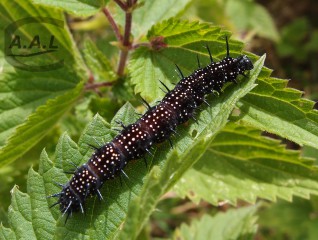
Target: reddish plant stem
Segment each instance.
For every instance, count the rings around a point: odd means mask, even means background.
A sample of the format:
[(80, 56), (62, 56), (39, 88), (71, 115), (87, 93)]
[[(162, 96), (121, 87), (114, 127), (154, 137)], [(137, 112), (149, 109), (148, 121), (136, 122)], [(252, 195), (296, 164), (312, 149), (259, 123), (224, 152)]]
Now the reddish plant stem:
[[(134, 0), (127, 0), (125, 12), (125, 29), (122, 43), (122, 47), (120, 55), (120, 58), (117, 70), (117, 74), (121, 77), (124, 73), (124, 71), (128, 55), (128, 53), (131, 47), (130, 37), (132, 21), (132, 6), (137, 2)], [(117, 2), (119, 0), (115, 1)]]
[[(125, 29), (123, 37), (120, 32), (119, 28), (111, 14), (106, 7), (103, 10), (103, 12), (107, 18), (115, 34), (117, 39), (121, 44), (120, 60), (119, 60), (117, 72), (118, 76), (123, 76), (129, 50), (133, 49), (144, 44), (142, 43), (139, 45), (132, 46), (132, 42), (130, 40), (131, 29), (132, 23), (132, 13), (134, 5), (136, 4), (138, 0), (129, 0), (125, 3), (120, 0), (114, 0), (125, 12)], [(90, 76), (89, 83), (85, 87), (86, 90), (97, 90), (97, 88), (111, 86), (114, 84), (111, 82), (93, 83), (94, 79), (92, 75)]]
[(132, 13), (129, 9), (126, 13), (125, 28), (123, 43), (124, 46), (128, 46), (130, 43), (130, 37), (132, 21)]
[(102, 82), (98, 83), (86, 84), (85, 89), (88, 90), (94, 89), (102, 87), (112, 86), (113, 84), (113, 82)]
[(123, 2), (120, 0), (114, 0), (117, 4), (118, 5), (119, 5), (125, 12), (127, 8), (127, 4)]
[(123, 41), (123, 37), (120, 32), (118, 25), (117, 25), (108, 9), (106, 7), (102, 9), (104, 10), (103, 11), (109, 22), (113, 30), (118, 41), (121, 42)]

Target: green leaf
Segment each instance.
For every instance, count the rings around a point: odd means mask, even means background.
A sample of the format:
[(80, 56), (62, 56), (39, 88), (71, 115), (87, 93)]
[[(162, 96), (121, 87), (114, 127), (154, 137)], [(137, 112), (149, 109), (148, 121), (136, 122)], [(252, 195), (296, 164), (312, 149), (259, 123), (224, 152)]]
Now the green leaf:
[(99, 11), (101, 10), (99, 9), (106, 5), (106, 3), (110, 0), (57, 0), (53, 1), (47, 0), (32, 0), (33, 3), (38, 4), (44, 5), (56, 8), (70, 13), (77, 16), (88, 16), (93, 15)]
[(259, 129), (273, 133), (297, 143), (301, 145), (306, 145), (317, 148), (318, 136), (318, 110), (313, 110), (314, 102), (307, 99), (301, 98), (302, 92), (286, 87), (288, 81), (269, 77), (270, 71), (264, 68), (258, 79), (258, 86), (250, 93), (242, 99), (240, 101), (237, 105), (242, 112), (241, 120), (245, 123)]
[(175, 17), (183, 11), (192, 0), (177, 0), (173, 1), (165, 0), (160, 1), (145, 1), (143, 5), (134, 12), (134, 16), (133, 21), (136, 27), (132, 29), (133, 34), (137, 39), (144, 35), (151, 27), (157, 23), (172, 17)]
[(11, 229), (7, 228), (5, 228), (2, 224), (1, 222), (0, 224), (0, 239), (7, 239), (12, 240), (16, 239), (16, 238), (13, 231)]
[(316, 148), (305, 146), (302, 149), (302, 155), (306, 157), (310, 157), (317, 160), (316, 161), (317, 163), (318, 159), (318, 157), (317, 159), (318, 153), (318, 149)]
[(94, 79), (98, 82), (99, 81), (106, 82), (110, 82), (116, 79), (116, 73), (114, 72), (110, 62), (109, 61), (106, 57), (96, 46), (91, 40), (87, 40), (85, 43), (83, 53), (84, 51), (84, 57), (87, 65), (94, 75)]
[[(136, 41), (137, 40), (143, 38), (151, 27), (159, 22), (170, 18), (179, 16), (186, 8), (191, 2), (191, 0), (178, 0), (172, 1), (168, 0), (152, 1), (147, 0), (138, 2), (139, 6), (133, 13), (133, 24), (132, 33)], [(124, 19), (124, 12), (118, 8), (118, 14), (116, 18), (121, 24), (123, 27)]]
[[(152, 101), (156, 99), (160, 99), (164, 94), (160, 89), (161, 85), (160, 80), (171, 88), (173, 87), (172, 83), (178, 82), (180, 78), (175, 70), (175, 64), (177, 63), (184, 75), (188, 75), (194, 71), (197, 67), (197, 60), (196, 55), (198, 55), (201, 61), (201, 65), (205, 66), (210, 62), (208, 52), (205, 46), (209, 46), (214, 59), (218, 60), (226, 56), (225, 36), (230, 34), (229, 33), (209, 24), (196, 22), (181, 21), (170, 19), (154, 26), (148, 33), (148, 38), (153, 44), (157, 44), (154, 48), (165, 45), (165, 47), (157, 51), (144, 47), (140, 47), (133, 53), (128, 67), (131, 74), (131, 80), (135, 87), (135, 92), (140, 94), (144, 98)], [(239, 55), (243, 44), (238, 42), (230, 41), (230, 50), (233, 57)]]
[(235, 205), (238, 198), (253, 203), (259, 198), (275, 201), (277, 197), (290, 201), (293, 195), (299, 196), (305, 198), (309, 198), (310, 194), (318, 194), (318, 174), (312, 166), (313, 161), (307, 158), (300, 157), (298, 151), (286, 150), (284, 145), (279, 144), (279, 141), (260, 136), (260, 131), (252, 128), (244, 127), (233, 123), (226, 126), (216, 137), (203, 157), (185, 174), (180, 182), (176, 185), (175, 189), (180, 196), (187, 196), (196, 202), (203, 199), (217, 205), (218, 201), (227, 201)]
[[(176, 148), (171, 150), (166, 142), (156, 151), (153, 160), (148, 157), (148, 165), (156, 164), (149, 173), (142, 161), (137, 161), (128, 165), (125, 170), (130, 180), (122, 179), (122, 185), (119, 178), (107, 181), (101, 190), (105, 201), (101, 202), (94, 198), (88, 199), (85, 205), (86, 212), (85, 216), (79, 213), (74, 213), (65, 226), (64, 223), (65, 219), (57, 207), (49, 208), (57, 200), (52, 198), (47, 199), (46, 196), (59, 192), (61, 187), (55, 186), (54, 182), (66, 183), (69, 178), (63, 171), (69, 171), (74, 164), (79, 165), (87, 161), (92, 153), (91, 144), (98, 146), (112, 140), (115, 133), (106, 122), (97, 115), (84, 131), (77, 144), (70, 139), (67, 134), (62, 134), (56, 149), (54, 162), (51, 161), (44, 150), (41, 156), (38, 174), (31, 169), (29, 173), (27, 194), (14, 189), (9, 220), (11, 230), (2, 228), (0, 235), (10, 234), (14, 233), (16, 238), (23, 238), (27, 234), (29, 239), (110, 239), (117, 238), (132, 239), (136, 238), (163, 193), (171, 188), (175, 182), (179, 180), (181, 176), (203, 153), (205, 149), (218, 130), (224, 126), (229, 115), (238, 100), (254, 87), (254, 82), (262, 66), (261, 60), (251, 73), (251, 79), (244, 81), (241, 86), (232, 84), (226, 90), (224, 94), (214, 100), (209, 108), (204, 109), (198, 119), (199, 125), (193, 124), (187, 129), (180, 129), (180, 135), (177, 140)], [(126, 104), (113, 119), (113, 124), (117, 118), (127, 122), (134, 121), (136, 114), (131, 105)], [(23, 226), (24, 232), (18, 226)], [(128, 230), (133, 229), (133, 233)]]
[(118, 129), (119, 128), (120, 130), (121, 126), (118, 122), (122, 122), (125, 125), (131, 124), (131, 123), (136, 121), (138, 116), (135, 114), (135, 110), (133, 106), (129, 103), (126, 103), (117, 113), (114, 117), (111, 122), (111, 125)]
[[(237, 30), (243, 31), (249, 29), (255, 32), (261, 36), (266, 37), (274, 41), (279, 41), (279, 34), (272, 18), (266, 9), (262, 6), (253, 1), (246, 0), (240, 1), (230, 0), (225, 2), (225, 9), (226, 15), (230, 20), (237, 28)], [(266, 29), (266, 31), (263, 30)]]
[(0, 149), (0, 166), (5, 165), (13, 161), (18, 157), (22, 155), (29, 149), (42, 139), (46, 134), (66, 112), (71, 108), (78, 98), (83, 88), (83, 84), (79, 84), (74, 90), (70, 91), (65, 94), (54, 99), (48, 101), (46, 105), (39, 107), (34, 114), (30, 115), (25, 123), (17, 127), (15, 133), (9, 138), (8, 142), (4, 147)]
[[(251, 12), (253, 13), (253, 14), (250, 19), (250, 24), (252, 29), (257, 32), (260, 36), (269, 38), (270, 39), (277, 42), (280, 38), (279, 33), (272, 18), (266, 8), (260, 5), (256, 4)], [(266, 29), (266, 31), (263, 30)]]
[[(3, 20), (0, 25), (1, 31), (12, 29), (12, 27), (18, 27), (15, 31), (4, 34), (10, 42), (11, 35), (6, 35), (10, 33), (20, 37), (22, 46), (24, 45), (29, 46), (36, 35), (38, 35), (44, 49), (45, 44), (49, 43), (52, 36), (54, 36), (54, 42), (53, 46), (57, 46), (56, 51), (29, 57), (16, 57), (21, 63), (13, 62), (14, 58), (7, 56), (8, 42), (2, 49), (6, 51), (0, 55), (3, 59), (4, 55), (9, 62), (4, 62), (2, 73), (0, 76), (0, 145), (5, 145), (0, 151), (0, 166), (9, 163), (22, 155), (43, 138), (47, 132), (51, 129), (65, 112), (73, 105), (75, 101), (80, 95), (82, 87), (81, 81), (86, 78), (85, 67), (68, 31), (63, 27), (64, 17), (62, 13), (53, 10), (40, 7), (36, 7), (27, 1), (23, 1), (18, 3), (12, 1), (7, 0), (0, 2), (0, 15)], [(41, 51), (38, 47), (25, 48), (12, 47), (12, 53), (25, 53), (30, 54)], [(63, 66), (59, 68), (45, 68), (47, 71), (41, 71), (43, 66), (51, 65), (62, 60)], [(41, 12), (41, 18), (33, 18), (34, 22), (28, 23), (31, 16), (37, 16)], [(22, 63), (30, 66), (25, 70), (21, 70)], [(9, 63), (13, 64), (19, 68), (12, 67)], [(50, 19), (50, 23), (46, 22), (45, 19)]]
[(219, 213), (212, 217), (208, 215), (203, 215), (200, 220), (195, 220), (191, 222), (191, 225), (182, 224), (180, 228), (175, 231), (173, 239), (193, 240), (208, 239), (218, 240), (231, 239), (242, 239), (246, 240), (249, 239), (253, 240), (257, 229), (256, 220), (256, 214), (257, 206), (251, 206), (249, 207), (244, 207), (237, 209), (231, 209), (224, 213)]

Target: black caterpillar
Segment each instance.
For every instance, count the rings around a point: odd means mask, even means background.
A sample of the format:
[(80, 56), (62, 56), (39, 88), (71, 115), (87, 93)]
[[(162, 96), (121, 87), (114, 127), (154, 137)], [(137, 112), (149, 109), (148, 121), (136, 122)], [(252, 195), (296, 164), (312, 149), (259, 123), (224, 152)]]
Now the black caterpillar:
[(211, 63), (204, 68), (200, 68), (200, 63), (198, 59), (199, 68), (187, 77), (184, 78), (180, 70), (182, 78), (176, 85), (174, 89), (170, 90), (162, 83), (167, 91), (166, 95), (158, 105), (151, 107), (146, 103), (148, 107), (147, 112), (143, 115), (133, 124), (126, 126), (122, 124), (123, 130), (110, 142), (95, 150), (88, 162), (78, 168), (69, 182), (62, 186), (62, 191), (49, 197), (59, 197), (59, 200), (51, 206), (60, 205), (60, 210), (63, 214), (67, 214), (66, 221), (70, 214), (74, 212), (80, 211), (84, 214), (84, 204), (87, 197), (97, 194), (101, 200), (102, 196), (99, 190), (105, 181), (113, 178), (120, 173), (124, 173), (123, 169), (130, 160), (142, 158), (145, 153), (149, 152), (150, 147), (155, 144), (168, 140), (170, 141), (169, 137), (175, 132), (176, 127), (192, 118), (196, 108), (204, 102), (206, 102), (205, 95), (215, 91), (220, 92), (223, 86), (227, 82), (236, 82), (236, 79), (239, 74), (244, 75), (245, 71), (253, 69), (253, 65), (250, 59), (244, 55), (235, 58), (229, 57), (229, 49), (228, 40), (226, 36), (226, 42), (227, 56), (222, 60), (214, 63), (209, 48), (207, 47), (210, 57)]

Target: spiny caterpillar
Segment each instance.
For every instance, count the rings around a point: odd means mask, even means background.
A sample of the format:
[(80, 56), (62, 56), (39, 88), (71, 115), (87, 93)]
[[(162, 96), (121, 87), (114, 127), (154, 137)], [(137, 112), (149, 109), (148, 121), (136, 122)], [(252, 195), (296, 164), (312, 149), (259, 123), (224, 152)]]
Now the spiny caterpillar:
[(236, 58), (229, 57), (229, 49), (228, 40), (226, 36), (226, 44), (227, 54), (225, 58), (218, 62), (213, 62), (209, 48), (207, 47), (210, 57), (211, 63), (202, 69), (198, 60), (199, 68), (190, 75), (186, 77), (181, 74), (182, 78), (171, 91), (166, 85), (162, 83), (167, 91), (166, 95), (158, 105), (152, 107), (147, 104), (149, 110), (134, 123), (127, 126), (122, 125), (123, 128), (120, 133), (111, 141), (99, 148), (95, 148), (95, 151), (87, 162), (76, 169), (73, 176), (69, 182), (62, 186), (62, 191), (49, 197), (59, 197), (57, 202), (50, 207), (60, 204), (60, 212), (67, 215), (66, 222), (70, 214), (80, 211), (84, 214), (84, 205), (87, 198), (96, 194), (102, 200), (102, 196), (99, 190), (107, 179), (112, 179), (123, 172), (124, 175), (123, 169), (129, 161), (143, 157), (154, 144), (160, 143), (166, 140), (170, 141), (169, 137), (176, 132), (176, 127), (192, 118), (197, 107), (206, 101), (204, 96), (215, 91), (219, 92), (225, 83), (230, 82), (235, 82), (238, 75), (244, 75), (245, 71), (253, 69), (253, 65), (250, 59), (245, 55), (241, 55)]

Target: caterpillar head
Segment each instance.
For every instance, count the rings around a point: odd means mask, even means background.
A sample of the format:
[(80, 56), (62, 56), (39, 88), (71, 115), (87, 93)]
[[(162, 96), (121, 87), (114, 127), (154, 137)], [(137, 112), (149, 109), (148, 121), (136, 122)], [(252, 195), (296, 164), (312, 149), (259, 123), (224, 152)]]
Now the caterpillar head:
[(242, 73), (248, 70), (252, 70), (253, 68), (253, 64), (251, 60), (245, 55), (243, 55), (238, 58), (237, 66), (239, 70), (240, 73)]

